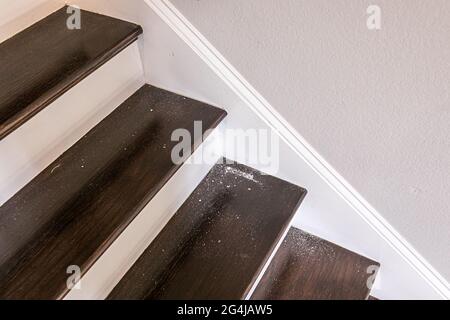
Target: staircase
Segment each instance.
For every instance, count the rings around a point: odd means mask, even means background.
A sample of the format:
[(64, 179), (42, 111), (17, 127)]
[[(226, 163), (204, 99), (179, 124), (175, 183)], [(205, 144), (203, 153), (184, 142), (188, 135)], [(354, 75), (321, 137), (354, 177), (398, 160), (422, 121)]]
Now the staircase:
[[(68, 284), (68, 268), (76, 266), (84, 276), (183, 165), (172, 160), (172, 151), (176, 144), (171, 137), (174, 130), (183, 129), (192, 134), (191, 153), (203, 142), (203, 138), (220, 124), (227, 114), (224, 110), (145, 84), (37, 175), (0, 207), (0, 299), (64, 299), (72, 288)], [(366, 271), (377, 263), (292, 227), (290, 223), (307, 193), (303, 188), (226, 159), (221, 159), (188, 198), (110, 293), (109, 299), (368, 299), (370, 292), (367, 283), (371, 274)], [(67, 92), (136, 41), (143, 31), (138, 25), (82, 10), (83, 26), (79, 31), (66, 28), (67, 12), (65, 7), (0, 44), (0, 145)], [(203, 124), (199, 136), (194, 124), (197, 120)]]

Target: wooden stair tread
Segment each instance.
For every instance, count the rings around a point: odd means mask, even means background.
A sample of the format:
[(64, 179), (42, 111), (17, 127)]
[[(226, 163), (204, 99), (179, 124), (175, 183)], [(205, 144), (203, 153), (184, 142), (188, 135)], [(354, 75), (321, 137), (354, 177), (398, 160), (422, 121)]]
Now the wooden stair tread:
[(70, 15), (66, 12), (68, 7), (64, 7), (0, 44), (0, 139), (2, 139), (52, 102), (138, 38), (142, 31), (140, 26), (128, 22), (81, 10), (81, 30), (68, 30), (67, 21)]
[(277, 242), (284, 232), (306, 193), (304, 189), (238, 164), (219, 164), (215, 166), (156, 238), (110, 294), (109, 299), (244, 299)]
[[(227, 114), (223, 110), (146, 85), (139, 90), (0, 208), (0, 231), (2, 244), (0, 248), (0, 299), (55, 299), (63, 297), (67, 292), (67, 268), (72, 265), (79, 266), (84, 274), (176, 171), (180, 167), (171, 161), (171, 149), (178, 143), (170, 141), (174, 129), (185, 128), (194, 136), (194, 121), (202, 121), (204, 131), (215, 127)], [(201, 143), (202, 137), (196, 137), (195, 145)]]
[(368, 267), (380, 265), (378, 263), (336, 245), (292, 227), (287, 236), (264, 275), (254, 293), (251, 299), (260, 300), (363, 300), (368, 298), (370, 291), (367, 285), (367, 280), (374, 273), (367, 273)]

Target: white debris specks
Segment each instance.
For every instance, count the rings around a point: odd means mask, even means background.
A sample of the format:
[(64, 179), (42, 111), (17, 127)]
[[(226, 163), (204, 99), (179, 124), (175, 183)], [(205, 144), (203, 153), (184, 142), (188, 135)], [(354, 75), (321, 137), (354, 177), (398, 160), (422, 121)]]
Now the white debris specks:
[(229, 166), (228, 165), (225, 169), (226, 173), (231, 173), (251, 181), (260, 185), (262, 185), (262, 183), (254, 178), (254, 175)]
[(56, 165), (51, 171), (51, 174), (53, 174), (55, 170), (56, 170), (61, 167), (61, 164)]
[(325, 257), (328, 259), (333, 260), (336, 256), (335, 248), (332, 244), (322, 239), (305, 232), (301, 231), (289, 234), (289, 242), (297, 248), (294, 255), (312, 260), (319, 260)]

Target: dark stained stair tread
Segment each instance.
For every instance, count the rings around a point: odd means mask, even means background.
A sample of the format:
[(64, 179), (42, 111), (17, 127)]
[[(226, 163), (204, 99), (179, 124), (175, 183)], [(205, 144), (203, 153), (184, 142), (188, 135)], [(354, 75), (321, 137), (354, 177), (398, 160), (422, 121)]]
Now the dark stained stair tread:
[(110, 295), (108, 299), (244, 299), (250, 290), (255, 280), (306, 194), (304, 189), (238, 164), (224, 164), (220, 163), (215, 166), (119, 283)]
[(367, 280), (373, 273), (372, 266), (379, 267), (378, 263), (295, 228), (291, 228), (285, 240), (273, 259), (253, 294), (252, 299), (260, 300), (364, 300), (368, 298), (370, 291), (367, 285)]
[(59, 10), (0, 44), (0, 139), (2, 139), (56, 99), (138, 38), (142, 31), (140, 26), (127, 22), (86, 11), (81, 11), (81, 29), (69, 30), (67, 26), (67, 21), (70, 16), (67, 12), (67, 6)]
[[(185, 128), (194, 136), (194, 121), (202, 121), (204, 131), (215, 127), (227, 114), (223, 110), (146, 85), (139, 90), (0, 208), (0, 232), (1, 236), (0, 259), (0, 299), (55, 299), (63, 297), (68, 291), (66, 284), (68, 266), (79, 266), (84, 274), (176, 171), (180, 167), (171, 161), (171, 149), (178, 143), (170, 141), (174, 129)], [(195, 146), (201, 143), (202, 137), (196, 137)]]

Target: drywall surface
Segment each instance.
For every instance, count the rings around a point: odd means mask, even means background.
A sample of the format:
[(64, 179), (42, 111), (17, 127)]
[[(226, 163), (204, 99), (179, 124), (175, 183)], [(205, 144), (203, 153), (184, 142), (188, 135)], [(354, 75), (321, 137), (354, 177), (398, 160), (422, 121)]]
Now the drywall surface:
[[(448, 88), (450, 77), (450, 2), (446, 0), (400, 0), (396, 1), (382, 0), (369, 1), (353, 0), (249, 0), (245, 1), (235, 0), (170, 0), (189, 20), (339, 173), (345, 177), (443, 276), (450, 280), (450, 200), (450, 94)], [(381, 8), (381, 30), (368, 30), (366, 23), (368, 6), (374, 4)]]

